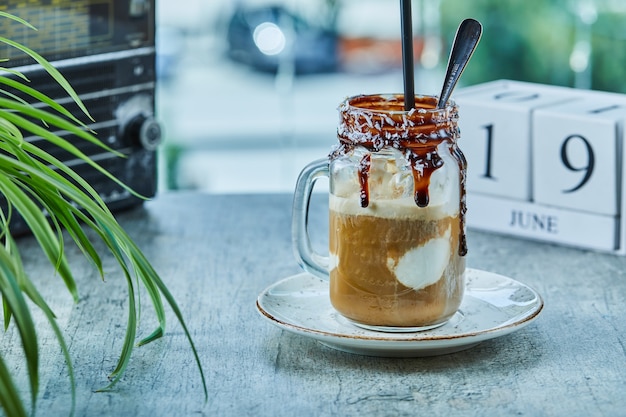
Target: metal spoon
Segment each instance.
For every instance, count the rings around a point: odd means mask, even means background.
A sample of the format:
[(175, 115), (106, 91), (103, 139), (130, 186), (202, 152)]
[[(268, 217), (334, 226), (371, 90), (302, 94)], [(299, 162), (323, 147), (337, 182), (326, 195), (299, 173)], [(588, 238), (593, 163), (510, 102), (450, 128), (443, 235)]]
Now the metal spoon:
[(477, 20), (471, 19), (466, 19), (462, 21), (457, 30), (451, 52), (449, 57), (445, 80), (439, 99), (437, 106), (439, 109), (444, 108), (449, 98), (461, 75), (472, 55), (482, 35), (482, 25)]

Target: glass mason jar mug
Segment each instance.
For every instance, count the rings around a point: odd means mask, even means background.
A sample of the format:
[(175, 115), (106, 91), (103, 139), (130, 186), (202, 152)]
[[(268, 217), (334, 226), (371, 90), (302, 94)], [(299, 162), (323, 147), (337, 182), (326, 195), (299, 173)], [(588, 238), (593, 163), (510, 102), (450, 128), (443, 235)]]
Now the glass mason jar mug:
[[(309, 164), (301, 173), (296, 186), (293, 213), (293, 234), (294, 250), (301, 266), (307, 271), (330, 282), (329, 292), (332, 305), (340, 314), (363, 327), (384, 331), (412, 331), (428, 329), (444, 324), (458, 309), (462, 300), (465, 282), (465, 257), (467, 250), (465, 235), (465, 184), (466, 160), (457, 145), (459, 137), (457, 106), (451, 100), (445, 109), (436, 109), (437, 98), (432, 96), (416, 96), (416, 107), (410, 111), (403, 110), (403, 95), (366, 95), (347, 98), (339, 107), (338, 142), (329, 157)], [(329, 176), (329, 256), (325, 257), (312, 250), (306, 226), (309, 199), (315, 181), (322, 176)]]

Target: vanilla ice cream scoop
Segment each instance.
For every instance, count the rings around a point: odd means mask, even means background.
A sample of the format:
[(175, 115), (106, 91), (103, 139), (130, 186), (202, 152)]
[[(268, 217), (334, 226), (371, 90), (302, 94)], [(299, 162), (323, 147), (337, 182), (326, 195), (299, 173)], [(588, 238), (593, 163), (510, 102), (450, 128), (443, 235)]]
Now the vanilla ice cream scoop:
[(408, 251), (396, 261), (389, 258), (388, 265), (389, 269), (395, 274), (397, 280), (407, 287), (417, 290), (424, 288), (437, 282), (442, 276), (449, 262), (450, 256), (450, 240), (451, 232), (449, 227), (442, 236), (428, 240), (425, 244)]

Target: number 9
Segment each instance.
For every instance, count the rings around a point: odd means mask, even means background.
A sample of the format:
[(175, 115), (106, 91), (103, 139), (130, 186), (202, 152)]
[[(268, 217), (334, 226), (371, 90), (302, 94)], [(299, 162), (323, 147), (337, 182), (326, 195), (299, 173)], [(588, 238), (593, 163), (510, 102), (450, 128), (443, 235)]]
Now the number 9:
[[(595, 156), (591, 145), (587, 139), (580, 135), (571, 135), (566, 138), (561, 147), (560, 154), (561, 160), (567, 169), (577, 172), (585, 171), (582, 180), (577, 185), (572, 188), (563, 190), (563, 193), (568, 193), (575, 192), (586, 184), (589, 180), (593, 172), (595, 163)], [(585, 166), (576, 167), (572, 165), (567, 151), (568, 145), (571, 141), (576, 139), (581, 140), (586, 149), (587, 153), (587, 162)]]

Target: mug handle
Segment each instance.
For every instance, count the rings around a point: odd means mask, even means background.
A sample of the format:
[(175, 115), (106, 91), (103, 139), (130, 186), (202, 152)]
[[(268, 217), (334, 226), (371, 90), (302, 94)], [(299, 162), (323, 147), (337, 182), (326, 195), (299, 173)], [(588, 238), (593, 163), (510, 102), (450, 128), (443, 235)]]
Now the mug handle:
[(297, 180), (294, 196), (292, 218), (292, 243), (295, 256), (300, 266), (307, 272), (327, 281), (329, 280), (329, 257), (321, 255), (312, 248), (311, 241), (308, 232), (308, 218), (310, 201), (311, 195), (315, 182), (322, 177), (329, 177), (329, 162), (328, 158), (324, 158), (309, 163), (301, 172)]

